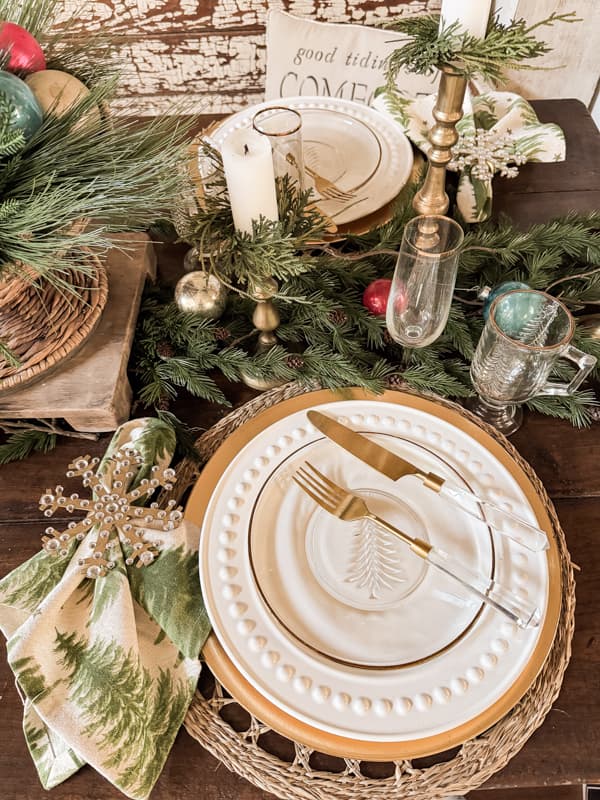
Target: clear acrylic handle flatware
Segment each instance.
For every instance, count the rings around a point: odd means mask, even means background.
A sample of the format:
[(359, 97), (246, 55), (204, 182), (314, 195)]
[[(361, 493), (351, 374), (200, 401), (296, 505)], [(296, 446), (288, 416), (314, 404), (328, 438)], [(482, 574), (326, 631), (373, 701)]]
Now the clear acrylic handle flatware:
[(471, 570), (422, 539), (413, 537), (371, 512), (363, 498), (338, 485), (307, 461), (293, 476), (293, 479), (307, 495), (329, 513), (346, 522), (354, 522), (361, 519), (369, 519), (384, 530), (399, 538), (419, 557), (437, 568), (458, 582), (482, 601), (500, 612), (522, 628), (538, 626), (541, 616), (539, 609), (524, 601), (520, 601), (518, 597), (492, 579)]
[(457, 581), (484, 602), (502, 613), (521, 628), (538, 627), (541, 617), (539, 608), (518, 600), (514, 594), (499, 584), (494, 579), (485, 577), (478, 573), (473, 572), (441, 550), (433, 548), (428, 553), (427, 562), (431, 564)]
[[(547, 549), (549, 544), (546, 534), (537, 526), (529, 523), (517, 515), (502, 508), (460, 487), (444, 480), (439, 489), (439, 494), (447, 499), (458, 507), (465, 513), (483, 524), (487, 524), (500, 534), (506, 536), (533, 551), (541, 551)], [(482, 519), (477, 512), (477, 506), (486, 513), (486, 520)]]
[(495, 609), (522, 628), (538, 627), (541, 617), (539, 608), (517, 598), (515, 594), (501, 585), (493, 579), (471, 570), (445, 552), (419, 539), (413, 539), (378, 516), (369, 513), (369, 518), (387, 531), (397, 536), (409, 545), (412, 551), (427, 562), (452, 578), (483, 602)]

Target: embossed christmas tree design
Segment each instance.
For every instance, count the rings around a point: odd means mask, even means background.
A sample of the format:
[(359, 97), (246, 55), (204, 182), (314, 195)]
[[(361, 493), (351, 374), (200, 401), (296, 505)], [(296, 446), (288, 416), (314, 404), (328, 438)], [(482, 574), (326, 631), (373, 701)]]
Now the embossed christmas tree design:
[(519, 332), (516, 338), (520, 341), (532, 347), (542, 347), (546, 345), (546, 341), (551, 327), (559, 311), (559, 306), (555, 304), (546, 304), (530, 319), (525, 324)]
[(100, 461), (87, 455), (77, 458), (69, 466), (67, 477), (81, 476), (83, 486), (92, 490), (92, 499), (81, 498), (76, 492), (66, 497), (62, 486), (56, 486), (53, 493), (49, 488), (40, 499), (40, 508), (48, 518), (59, 509), (71, 513), (77, 510), (86, 512), (86, 516), (78, 522), (70, 522), (62, 533), (51, 527), (47, 528), (42, 539), (44, 549), (47, 553), (68, 556), (68, 545), (74, 541), (81, 541), (94, 530), (90, 543), (91, 555), (78, 560), (88, 578), (102, 577), (115, 567), (114, 550), (120, 542), (128, 548), (125, 564), (141, 567), (153, 563), (163, 542), (146, 540), (146, 529), (168, 531), (175, 529), (184, 516), (174, 500), (169, 501), (166, 509), (160, 509), (155, 501), (148, 508), (139, 504), (161, 486), (171, 490), (176, 475), (173, 469), (153, 466), (150, 471), (151, 477), (140, 480), (134, 488), (130, 488), (143, 462), (142, 456), (133, 448), (119, 450), (103, 465), (100, 476), (92, 470)]
[(398, 552), (390, 538), (368, 519), (357, 523), (357, 529), (354, 535), (347, 568), (346, 581), (350, 583), (355, 583), (357, 587), (368, 591), (370, 600), (380, 600), (385, 590), (391, 590), (395, 584), (402, 583), (406, 580), (405, 573), (398, 561)]

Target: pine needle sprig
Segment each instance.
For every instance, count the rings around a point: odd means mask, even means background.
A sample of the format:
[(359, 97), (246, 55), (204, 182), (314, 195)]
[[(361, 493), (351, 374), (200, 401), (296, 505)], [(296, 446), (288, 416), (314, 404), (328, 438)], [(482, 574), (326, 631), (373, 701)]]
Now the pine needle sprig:
[[(129, 230), (145, 229), (151, 218), (162, 213), (169, 198), (178, 196), (182, 184), (176, 170), (186, 156), (182, 138), (185, 129), (170, 120), (162, 119), (140, 127), (129, 124), (115, 126), (106, 118), (93, 133), (94, 146), (90, 147), (90, 130), (84, 127), (75, 131), (70, 129), (89, 108), (91, 100), (104, 96), (113, 86), (105, 84), (92, 91), (88, 98), (59, 119), (49, 117), (38, 132), (21, 151), (0, 168), (0, 188), (3, 198), (0, 208), (0, 273), (21, 263), (58, 285), (62, 274), (81, 263), (81, 249), (93, 247), (103, 250), (110, 246), (109, 233), (123, 229), (124, 219)], [(94, 227), (75, 231), (76, 224), (86, 217), (94, 219)]]
[(404, 69), (419, 74), (430, 75), (443, 66), (451, 66), (455, 72), (469, 79), (479, 77), (495, 85), (500, 83), (508, 69), (536, 69), (525, 61), (538, 58), (550, 52), (551, 48), (536, 36), (535, 31), (543, 26), (551, 26), (558, 22), (570, 23), (580, 21), (575, 12), (561, 14), (553, 12), (550, 16), (531, 26), (522, 18), (503, 25), (496, 16), (490, 20), (485, 38), (476, 37), (466, 31), (456, 22), (440, 28), (440, 16), (434, 14), (405, 17), (385, 23), (386, 27), (404, 35), (401, 46), (393, 51), (388, 62), (387, 73), (387, 90), (394, 88), (400, 71)]
[[(114, 231), (144, 229), (179, 200), (184, 184), (179, 168), (187, 161), (186, 137), (193, 120), (165, 116), (144, 124), (111, 118), (107, 110), (118, 88), (117, 64), (110, 35), (101, 33), (75, 39), (68, 35), (69, 19), (58, 28), (54, 27), (57, 6), (53, 0), (0, 0), (0, 17), (20, 24), (36, 37), (44, 49), (48, 68), (63, 70), (83, 80), (90, 93), (60, 116), (48, 113), (39, 129), (26, 142), (8, 127), (10, 107), (0, 98), (0, 279), (15, 275), (28, 280), (40, 275), (64, 293), (72, 290), (70, 275), (83, 262), (83, 255), (90, 247), (102, 252), (110, 246), (109, 234)], [(93, 220), (93, 225), (83, 226), (81, 220)]]
[(18, 24), (25, 28), (38, 40), (52, 28), (56, 13), (56, 0), (1, 0), (0, 5), (0, 13), (3, 20), (9, 20)]
[(21, 366), (21, 362), (17, 355), (10, 349), (6, 343), (0, 340), (0, 359), (5, 360), (8, 365), (16, 369)]
[(589, 390), (583, 390), (569, 396), (551, 397), (537, 397), (530, 400), (526, 403), (527, 407), (542, 414), (569, 421), (574, 427), (581, 428), (589, 426), (594, 421), (589, 409), (598, 406), (598, 401), (593, 391)]
[(554, 280), (565, 277), (574, 272), (573, 263), (591, 265), (600, 263), (600, 213), (592, 212), (588, 216), (572, 213), (548, 223), (532, 225), (526, 232), (517, 230), (509, 219), (503, 218), (497, 223), (487, 223), (467, 232), (460, 258), (459, 286), (465, 285), (463, 279), (480, 273), (487, 283), (510, 279), (520, 274), (526, 281), (527, 271), (524, 267), (528, 259), (534, 265), (540, 258), (555, 262)]
[(80, 18), (80, 9), (74, 8), (72, 15), (56, 27), (57, 4), (55, 0), (0, 0), (0, 15), (2, 19), (9, 20), (22, 26), (36, 38), (44, 50), (47, 68), (61, 70), (73, 75), (87, 85), (93, 85), (115, 75), (121, 66), (116, 59), (116, 44), (113, 38), (102, 29), (73, 39), (69, 34), (72, 22)]
[(280, 223), (262, 218), (253, 221), (252, 233), (239, 232), (235, 229), (224, 177), (221, 157), (209, 143), (204, 143), (199, 150), (199, 156), (209, 163), (211, 192), (203, 197), (196, 212), (186, 223), (185, 240), (197, 248), (201, 256), (209, 260), (212, 271), (228, 283), (239, 287), (244, 291), (254, 292), (266, 278), (274, 278), (282, 282), (315, 269), (318, 263), (310, 251), (313, 244), (323, 238), (327, 223), (312, 201), (310, 191), (296, 192), (287, 175), (277, 179)]
[(404, 381), (410, 386), (418, 390), (431, 391), (444, 397), (467, 397), (473, 394), (472, 389), (465, 385), (464, 382), (451, 373), (445, 371), (441, 373), (434, 367), (424, 364), (411, 366), (402, 371), (400, 374)]
[(457, 303), (452, 305), (446, 326), (443, 334), (442, 341), (448, 340), (454, 349), (460, 353), (463, 357), (469, 361), (472, 359), (474, 352), (473, 334), (468, 322), (464, 309)]
[(35, 452), (47, 453), (56, 447), (57, 441), (57, 434), (35, 430), (21, 430), (11, 434), (4, 443), (0, 445), (0, 466), (15, 461), (22, 460)]

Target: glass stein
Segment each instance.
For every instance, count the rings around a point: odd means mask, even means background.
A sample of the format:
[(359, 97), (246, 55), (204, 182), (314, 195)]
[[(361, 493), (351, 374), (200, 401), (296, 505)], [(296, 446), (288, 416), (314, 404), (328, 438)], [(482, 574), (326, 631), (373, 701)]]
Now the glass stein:
[(271, 144), (275, 176), (280, 178), (287, 174), (296, 191), (304, 189), (305, 181), (302, 134), (302, 117), (298, 111), (284, 106), (273, 106), (257, 112), (252, 119), (252, 127), (259, 133), (267, 137)]
[[(479, 397), (467, 404), (469, 408), (506, 435), (512, 434), (520, 427), (522, 420), (521, 404), (536, 396), (567, 396), (575, 392), (596, 364), (596, 358), (570, 345), (575, 329), (575, 322), (567, 308), (557, 298), (540, 291), (519, 289), (499, 296), (493, 303), (474, 355), (470, 371), (472, 383)], [(550, 381), (548, 379), (559, 357), (575, 362), (578, 369), (569, 383)]]
[(445, 327), (450, 310), (457, 273), (459, 252), (464, 236), (462, 228), (454, 221), (447, 217), (436, 215), (426, 215), (413, 218), (405, 227), (386, 311), (386, 322), (389, 333), (394, 340), (406, 347), (425, 347), (437, 339)]

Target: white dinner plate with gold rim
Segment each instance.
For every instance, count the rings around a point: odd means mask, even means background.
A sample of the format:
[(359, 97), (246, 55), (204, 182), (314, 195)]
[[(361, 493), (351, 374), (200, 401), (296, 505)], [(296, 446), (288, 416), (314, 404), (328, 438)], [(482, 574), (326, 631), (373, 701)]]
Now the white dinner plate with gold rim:
[(312, 97), (287, 97), (283, 100), (266, 101), (236, 113), (219, 123), (211, 130), (210, 139), (219, 149), (230, 134), (238, 129), (251, 126), (253, 116), (262, 109), (283, 104), (300, 112), (302, 119), (302, 133), (305, 164), (322, 177), (333, 182), (341, 191), (354, 194), (353, 199), (342, 201), (327, 199), (319, 195), (310, 176), (306, 176), (307, 186), (313, 185), (316, 201), (323, 212), (339, 226), (364, 217), (378, 210), (394, 198), (410, 178), (413, 162), (413, 152), (409, 141), (396, 125), (379, 112), (367, 106), (336, 98)]
[[(337, 736), (373, 742), (406, 742), (409, 748), (423, 749), (415, 743), (442, 741), (446, 747), (463, 740), (499, 718), (525, 692), (543, 662), (554, 633), (560, 601), (560, 584), (556, 587), (556, 547), (547, 554), (534, 554), (507, 540), (494, 539), (496, 578), (548, 609), (540, 629), (520, 632), (486, 607), (456, 643), (421, 663), (375, 669), (341, 663), (292, 636), (270, 611), (255, 582), (248, 545), (251, 514), (264, 487), (285, 461), (304, 448), (318, 448), (321, 436), (306, 423), (305, 409), (331, 398), (331, 393), (319, 393), (292, 400), (256, 418), (230, 437), (205, 470), (188, 504), (188, 512), (194, 519), (195, 509), (205, 507), (200, 555), (203, 590), (207, 607), (216, 631), (229, 657), (245, 678), (276, 706), (309, 725)], [(406, 405), (369, 399), (328, 403), (322, 409), (370, 432), (386, 436), (401, 434), (401, 438), (427, 448), (458, 471), (471, 487), (534, 518), (519, 483), (485, 445), (441, 415), (432, 414), (435, 404), (418, 398), (408, 399)], [(431, 605), (418, 619), (420, 631), (437, 630)], [(401, 484), (391, 484), (391, 495), (402, 495)], [(225, 469), (226, 460), (243, 443), (243, 447)], [(447, 510), (448, 520), (455, 520), (454, 512)], [(398, 653), (402, 654), (402, 640), (398, 638)], [(210, 498), (202, 496), (210, 486)], [(252, 429), (257, 435), (247, 441)]]
[[(403, 543), (366, 520), (348, 523), (336, 519), (315, 504), (292, 480), (293, 473), (307, 461), (320, 466), (330, 479), (364, 497), (372, 511), (409, 534), (460, 555), (462, 561), (476, 571), (494, 576), (494, 543), (488, 527), (467, 517), (458, 525), (449, 525), (447, 503), (431, 502), (432, 494), (415, 478), (406, 478), (396, 489), (386, 477), (368, 467), (322, 436), (296, 449), (266, 479), (251, 511), (249, 541), (250, 562), (257, 588), (275, 619), (299, 644), (317, 654), (350, 666), (377, 669), (405, 667), (423, 662), (456, 645), (466, 635), (482, 610), (481, 603), (441, 572), (431, 569)], [(390, 429), (373, 437), (386, 448), (470, 489), (448, 459), (421, 445), (417, 445)], [(420, 623), (425, 615), (431, 621), (426, 631)]]

